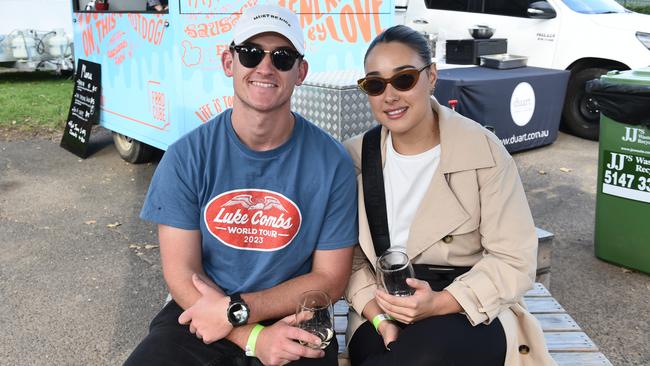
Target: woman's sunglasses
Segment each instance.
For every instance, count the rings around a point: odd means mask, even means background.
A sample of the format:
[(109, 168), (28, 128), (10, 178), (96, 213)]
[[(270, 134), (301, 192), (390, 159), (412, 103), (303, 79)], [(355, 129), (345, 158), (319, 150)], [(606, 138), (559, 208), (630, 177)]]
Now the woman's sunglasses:
[(428, 64), (419, 69), (407, 69), (399, 72), (387, 79), (376, 76), (367, 76), (357, 81), (359, 89), (368, 95), (373, 96), (381, 95), (385, 90), (388, 84), (390, 84), (396, 89), (400, 91), (407, 91), (413, 88), (417, 83), (421, 72), (432, 65)]
[(260, 64), (266, 54), (270, 54), (272, 63), (274, 67), (281, 71), (287, 71), (292, 68), (296, 60), (302, 57), (298, 52), (289, 48), (279, 48), (269, 51), (253, 45), (244, 44), (242, 45), (231, 45), (229, 49), (234, 50), (238, 53), (240, 63), (247, 68), (253, 68)]

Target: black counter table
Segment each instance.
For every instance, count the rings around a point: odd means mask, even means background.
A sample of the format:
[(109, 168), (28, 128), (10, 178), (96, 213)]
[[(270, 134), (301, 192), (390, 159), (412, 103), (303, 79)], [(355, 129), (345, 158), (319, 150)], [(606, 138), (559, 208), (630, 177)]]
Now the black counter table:
[(486, 126), (492, 126), (496, 135), (500, 138), (510, 153), (549, 144), (556, 141), (569, 74), (569, 71), (530, 67), (502, 70), (479, 67), (464, 67), (440, 70), (434, 95), (441, 104), (448, 105), (448, 101), (454, 99), (458, 101), (456, 109), (459, 113)]

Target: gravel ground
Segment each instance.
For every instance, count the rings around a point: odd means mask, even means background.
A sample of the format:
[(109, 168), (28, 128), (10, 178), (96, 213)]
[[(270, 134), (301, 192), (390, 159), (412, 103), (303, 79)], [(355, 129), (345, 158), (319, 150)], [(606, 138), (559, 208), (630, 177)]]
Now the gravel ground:
[[(162, 278), (154, 226), (140, 221), (137, 216), (156, 164), (133, 165), (123, 162), (116, 153), (107, 131), (99, 129), (92, 134), (92, 155), (83, 161), (58, 146), (59, 137), (47, 139), (40, 137), (27, 139), (0, 133), (0, 307), (0, 320), (4, 331), (0, 333), (0, 365), (120, 365), (146, 333), (149, 321), (160, 308), (166, 295), (166, 289)], [(515, 154), (537, 226), (555, 234), (550, 290), (615, 365), (650, 365), (649, 335), (650, 293), (650, 276), (600, 261), (594, 256), (593, 243), (596, 178), (597, 144), (560, 133), (559, 139), (551, 146)]]

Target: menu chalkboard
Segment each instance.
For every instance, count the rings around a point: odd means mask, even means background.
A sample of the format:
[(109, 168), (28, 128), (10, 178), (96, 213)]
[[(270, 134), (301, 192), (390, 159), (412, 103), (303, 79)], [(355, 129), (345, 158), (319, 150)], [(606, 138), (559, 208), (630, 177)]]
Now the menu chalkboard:
[(99, 123), (99, 113), (101, 89), (101, 65), (88, 61), (79, 59), (75, 78), (74, 91), (64, 132), (60, 146), (82, 158), (88, 157), (88, 149), (90, 136), (92, 125)]

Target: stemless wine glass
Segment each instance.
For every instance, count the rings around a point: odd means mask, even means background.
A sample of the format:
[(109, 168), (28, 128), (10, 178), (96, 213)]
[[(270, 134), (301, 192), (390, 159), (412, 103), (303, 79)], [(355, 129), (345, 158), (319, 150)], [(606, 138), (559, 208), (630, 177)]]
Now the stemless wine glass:
[(407, 254), (399, 250), (389, 249), (382, 254), (377, 260), (376, 271), (378, 278), (378, 283), (390, 294), (396, 296), (409, 296), (414, 294), (415, 290), (406, 284), (406, 278), (414, 278), (414, 271)]
[(319, 290), (311, 290), (301, 294), (296, 313), (297, 326), (302, 329), (307, 331), (319, 337), (322, 340), (320, 345), (313, 344), (300, 341), (301, 344), (314, 349), (324, 349), (329, 345), (334, 335), (334, 315), (331, 300), (327, 293)]

